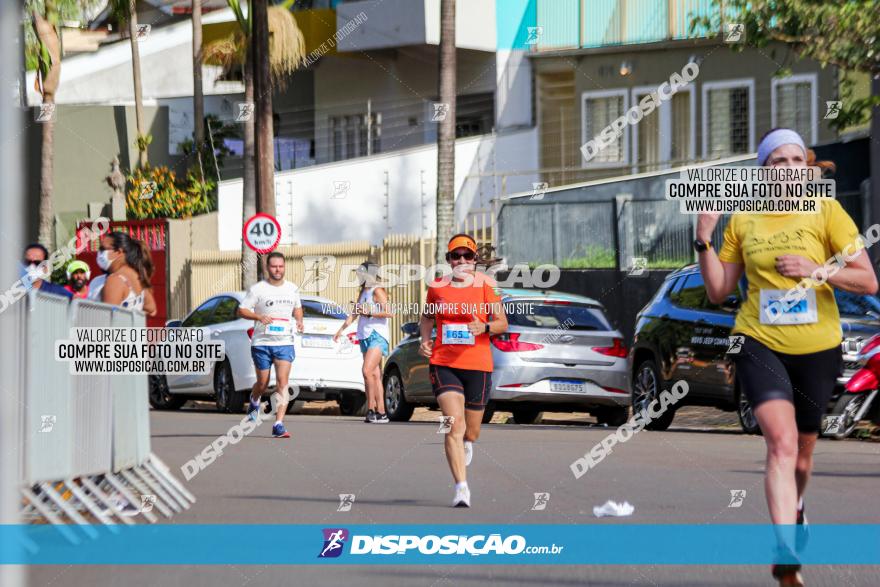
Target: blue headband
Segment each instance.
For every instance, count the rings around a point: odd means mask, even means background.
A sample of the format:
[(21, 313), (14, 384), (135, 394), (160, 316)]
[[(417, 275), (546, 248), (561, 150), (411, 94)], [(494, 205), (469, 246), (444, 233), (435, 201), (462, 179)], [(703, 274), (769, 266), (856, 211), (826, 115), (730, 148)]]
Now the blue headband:
[(766, 135), (758, 146), (757, 157), (758, 164), (763, 166), (766, 162), (772, 152), (782, 145), (791, 144), (799, 146), (806, 156), (806, 147), (801, 137), (796, 131), (789, 129), (777, 129)]

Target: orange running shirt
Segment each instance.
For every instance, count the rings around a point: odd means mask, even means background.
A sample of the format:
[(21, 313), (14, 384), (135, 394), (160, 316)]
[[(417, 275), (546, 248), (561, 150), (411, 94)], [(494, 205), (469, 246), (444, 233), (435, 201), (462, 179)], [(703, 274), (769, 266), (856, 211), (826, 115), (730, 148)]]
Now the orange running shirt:
[(491, 304), (500, 302), (501, 298), (496, 292), (496, 283), (484, 274), (476, 273), (472, 285), (457, 287), (449, 283), (438, 285), (439, 281), (435, 281), (428, 289), (426, 300), (426, 313), (434, 315), (436, 322), (436, 334), (430, 364), (460, 369), (489, 372), (493, 371), (493, 365), (489, 334), (483, 333), (474, 336), (474, 344), (444, 344), (443, 339), (444, 325), (452, 325), (450, 336), (457, 334), (462, 335), (462, 327), (475, 319), (486, 324), (489, 320), (489, 308)]

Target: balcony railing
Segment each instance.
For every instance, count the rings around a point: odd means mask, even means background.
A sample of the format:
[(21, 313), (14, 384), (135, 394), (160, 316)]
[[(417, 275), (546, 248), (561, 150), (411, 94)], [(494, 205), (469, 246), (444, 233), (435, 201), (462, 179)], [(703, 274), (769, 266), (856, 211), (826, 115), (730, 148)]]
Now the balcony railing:
[(536, 45), (537, 50), (555, 50), (571, 48), (592, 48), (617, 45), (645, 43), (706, 36), (708, 31), (698, 29), (692, 34), (690, 30), (691, 20), (696, 17), (709, 16), (718, 9), (710, 0), (537, 0), (537, 25), (539, 32)]

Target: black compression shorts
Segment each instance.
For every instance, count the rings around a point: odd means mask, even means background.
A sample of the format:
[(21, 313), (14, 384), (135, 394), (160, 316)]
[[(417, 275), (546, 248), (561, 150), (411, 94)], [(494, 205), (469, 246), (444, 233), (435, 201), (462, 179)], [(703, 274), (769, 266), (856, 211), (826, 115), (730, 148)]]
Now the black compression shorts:
[(800, 355), (793, 355), (776, 352), (749, 336), (745, 336), (744, 343), (739, 353), (729, 355), (736, 367), (736, 376), (753, 409), (765, 401), (773, 399), (783, 399), (793, 403), (798, 430), (804, 433), (814, 433), (818, 432), (842, 366), (841, 350), (839, 346), (818, 352)]
[(484, 410), (489, 399), (491, 387), (491, 372), (454, 368), (431, 364), (430, 369), (430, 378), (434, 395), (438, 396), (443, 393), (453, 391), (464, 395), (466, 409), (475, 410)]

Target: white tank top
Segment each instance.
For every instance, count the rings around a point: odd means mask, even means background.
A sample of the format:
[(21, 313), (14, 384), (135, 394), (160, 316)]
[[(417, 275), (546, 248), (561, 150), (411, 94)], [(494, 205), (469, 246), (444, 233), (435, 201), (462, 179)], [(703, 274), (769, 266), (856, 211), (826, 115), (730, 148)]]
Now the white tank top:
[[(386, 341), (390, 340), (387, 321), (387, 318), (370, 318), (363, 316), (358, 317), (357, 334), (358, 340), (365, 340), (374, 332), (383, 337)], [(380, 304), (373, 302), (373, 294), (375, 287), (364, 288), (364, 290), (357, 302), (359, 307), (366, 310), (370, 313), (376, 313), (381, 311)]]
[(129, 292), (127, 296), (119, 305), (124, 308), (143, 311), (144, 301), (144, 291), (142, 290), (140, 294), (136, 294), (128, 280), (122, 275), (119, 276), (129, 288)]

